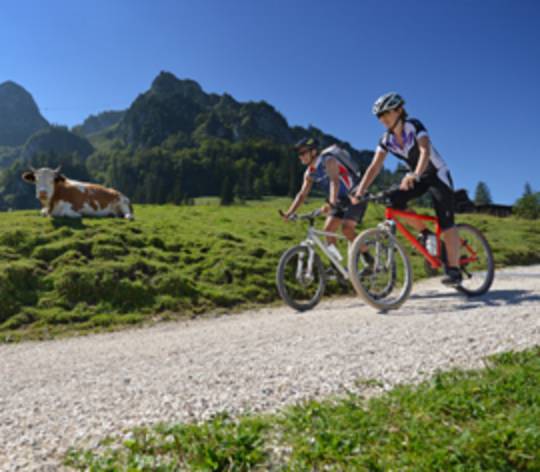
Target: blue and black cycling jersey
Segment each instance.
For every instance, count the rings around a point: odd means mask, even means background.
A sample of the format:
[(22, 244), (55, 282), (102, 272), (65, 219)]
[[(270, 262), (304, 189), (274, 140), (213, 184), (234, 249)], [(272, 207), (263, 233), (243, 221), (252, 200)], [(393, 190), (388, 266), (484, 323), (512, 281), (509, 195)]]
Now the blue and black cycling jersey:
[(347, 199), (351, 190), (357, 182), (355, 181), (354, 177), (348, 169), (335, 158), (332, 154), (323, 152), (322, 154), (318, 156), (312, 164), (308, 166), (305, 173), (305, 177), (309, 178), (323, 190), (328, 193), (330, 192), (330, 180), (326, 168), (327, 159), (335, 159), (338, 166), (339, 178), (338, 199), (343, 200)]

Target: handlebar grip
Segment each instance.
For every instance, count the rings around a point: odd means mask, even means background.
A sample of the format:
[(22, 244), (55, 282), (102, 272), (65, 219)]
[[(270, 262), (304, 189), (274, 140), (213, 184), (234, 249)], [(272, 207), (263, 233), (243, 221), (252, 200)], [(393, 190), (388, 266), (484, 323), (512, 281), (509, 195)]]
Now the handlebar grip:
[(287, 217), (286, 216), (284, 212), (280, 209), (279, 208), (278, 213), (279, 213), (281, 217), (286, 217), (287, 219), (287, 220), (291, 221), (295, 221), (297, 219), (297, 215), (294, 214)]

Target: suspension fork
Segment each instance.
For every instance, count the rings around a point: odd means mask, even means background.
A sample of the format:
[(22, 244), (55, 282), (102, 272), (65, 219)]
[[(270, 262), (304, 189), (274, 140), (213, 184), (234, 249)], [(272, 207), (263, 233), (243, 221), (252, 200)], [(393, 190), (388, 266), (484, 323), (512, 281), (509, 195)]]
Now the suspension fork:
[[(396, 224), (392, 219), (388, 219), (384, 222), (378, 225), (378, 230), (386, 232), (395, 237), (397, 231)], [(392, 266), (394, 261), (394, 249), (393, 244), (389, 244), (387, 250), (387, 254), (385, 268), (389, 270)], [(375, 270), (379, 269), (381, 252), (381, 245), (379, 241), (377, 241), (376, 246), (376, 265)]]
[[(314, 260), (315, 256), (315, 252), (313, 248), (313, 244), (311, 240), (306, 240), (300, 244), (301, 246), (306, 247), (308, 251), (307, 269), (305, 273), (309, 278), (312, 278)], [(299, 261), (297, 267), (296, 276), (298, 280), (303, 277), (304, 273), (302, 275), (304, 254), (300, 253), (299, 257)]]

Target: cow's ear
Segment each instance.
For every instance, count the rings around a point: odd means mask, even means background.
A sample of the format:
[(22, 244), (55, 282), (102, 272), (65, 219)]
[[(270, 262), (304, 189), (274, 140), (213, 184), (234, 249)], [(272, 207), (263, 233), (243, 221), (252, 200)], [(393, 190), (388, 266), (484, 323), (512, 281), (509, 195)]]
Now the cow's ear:
[(55, 182), (64, 182), (66, 181), (66, 177), (64, 175), (60, 174), (57, 174), (55, 178)]
[(34, 172), (24, 172), (22, 175), (22, 179), (27, 182), (31, 183), (35, 183), (35, 176)]

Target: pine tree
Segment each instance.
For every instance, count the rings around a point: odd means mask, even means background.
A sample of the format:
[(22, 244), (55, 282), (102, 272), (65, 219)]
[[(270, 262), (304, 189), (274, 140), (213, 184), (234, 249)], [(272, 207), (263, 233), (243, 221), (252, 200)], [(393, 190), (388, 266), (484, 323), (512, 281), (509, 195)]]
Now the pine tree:
[(234, 201), (233, 187), (230, 179), (227, 175), (223, 181), (222, 183), (220, 204), (224, 206), (232, 204)]
[(478, 184), (476, 188), (474, 201), (476, 205), (487, 205), (492, 204), (492, 200), (490, 191), (486, 183), (481, 181)]
[(259, 199), (263, 197), (266, 191), (263, 179), (259, 177), (255, 179), (253, 187), (254, 195), (255, 198)]
[(513, 208), (513, 213), (518, 216), (522, 218), (529, 219), (540, 219), (540, 192), (535, 194), (532, 189), (532, 188), (528, 182), (525, 187), (523, 196), (517, 200)]
[(540, 193), (536, 194), (525, 195), (518, 199), (513, 208), (513, 213), (518, 216), (522, 218), (529, 219), (540, 219)]

